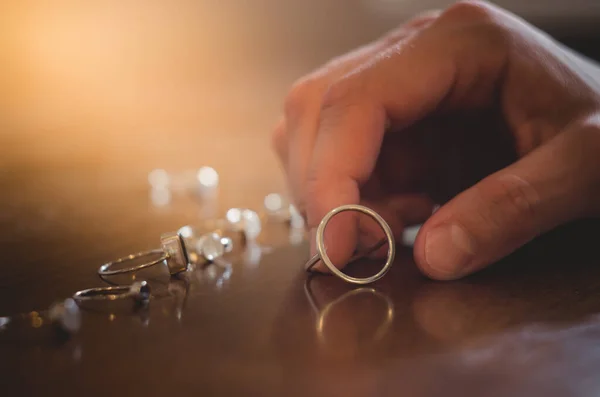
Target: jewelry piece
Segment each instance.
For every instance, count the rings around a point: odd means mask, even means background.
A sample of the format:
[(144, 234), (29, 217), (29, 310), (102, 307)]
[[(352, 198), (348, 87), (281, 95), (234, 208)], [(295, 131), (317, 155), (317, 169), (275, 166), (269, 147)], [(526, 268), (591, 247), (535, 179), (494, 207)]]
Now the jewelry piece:
[(27, 340), (30, 335), (33, 339), (38, 337), (33, 334), (28, 335), (28, 330), (32, 329), (47, 328), (52, 328), (59, 333), (55, 334), (63, 340), (65, 340), (78, 332), (81, 326), (81, 314), (79, 308), (76, 303), (71, 297), (54, 303), (46, 310), (40, 311), (32, 311), (28, 313), (23, 313), (7, 317), (0, 317), (0, 332), (6, 330), (8, 325), (13, 324), (11, 327), (18, 337)]
[(49, 319), (61, 329), (70, 334), (75, 333), (80, 329), (81, 323), (81, 316), (79, 308), (74, 300), (69, 298), (62, 302), (56, 303), (49, 308), (48, 315)]
[(73, 295), (73, 299), (78, 303), (85, 301), (100, 300), (104, 301), (105, 300), (113, 301), (119, 299), (133, 299), (135, 302), (145, 304), (150, 300), (151, 292), (150, 287), (146, 281), (133, 282), (130, 286), (117, 286), (92, 288), (78, 291)]
[[(101, 277), (104, 276), (128, 273), (133, 272), (165, 262), (171, 275), (175, 275), (187, 270), (191, 265), (184, 240), (180, 232), (174, 233), (166, 233), (161, 236), (161, 248), (130, 255), (105, 264), (99, 268), (98, 273)], [(124, 263), (142, 258), (147, 258), (150, 257), (156, 257), (145, 263), (131, 267), (111, 270), (111, 267)]]
[[(331, 210), (321, 221), (316, 232), (316, 244), (317, 252), (305, 265), (306, 271), (310, 271), (320, 259), (326, 265), (333, 274), (350, 283), (357, 284), (368, 284), (380, 279), (385, 275), (393, 263), (395, 255), (395, 245), (393, 233), (390, 227), (381, 216), (371, 209), (360, 205), (344, 205)], [(386, 239), (380, 241), (368, 251), (370, 253), (382, 247), (385, 243), (387, 238), (388, 247), (388, 257), (382, 269), (376, 274), (372, 276), (364, 278), (358, 278), (349, 276), (338, 269), (331, 261), (327, 254), (324, 239), (324, 234), (325, 228), (330, 220), (336, 215), (345, 211), (357, 211), (367, 215), (374, 219), (382, 228), (386, 236)], [(350, 259), (351, 263), (360, 257), (355, 256)]]
[(199, 237), (195, 244), (196, 253), (203, 256), (206, 261), (211, 262), (227, 253), (231, 252), (233, 249), (233, 242), (231, 238), (227, 237), (222, 237), (217, 233), (213, 232), (211, 233), (207, 233)]
[(226, 227), (227, 230), (240, 233), (244, 237), (244, 241), (255, 241), (262, 231), (262, 223), (260, 218), (256, 212), (252, 210), (244, 208), (230, 208), (226, 213), (225, 218), (227, 222)]
[(232, 238), (221, 234), (222, 230), (220, 229), (197, 236), (197, 229), (191, 226), (187, 225), (180, 228), (178, 232), (182, 237), (187, 248), (190, 262), (196, 265), (205, 265), (213, 262), (224, 255), (233, 251), (234, 243)]
[(266, 217), (268, 221), (277, 222), (283, 222), (288, 224), (292, 230), (295, 229), (303, 229), (305, 225), (304, 219), (295, 206), (279, 194), (275, 193), (271, 193), (264, 197), (264, 206), (266, 213)]

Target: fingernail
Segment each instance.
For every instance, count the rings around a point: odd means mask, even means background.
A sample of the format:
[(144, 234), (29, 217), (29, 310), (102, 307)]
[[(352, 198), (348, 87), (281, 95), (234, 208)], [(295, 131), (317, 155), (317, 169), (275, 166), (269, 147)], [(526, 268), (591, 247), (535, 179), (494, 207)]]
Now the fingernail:
[(456, 224), (446, 224), (435, 228), (427, 233), (425, 244), (425, 258), (429, 267), (434, 271), (443, 277), (459, 277), (469, 272), (469, 265), (475, 252), (475, 244), (473, 239), (464, 228)]

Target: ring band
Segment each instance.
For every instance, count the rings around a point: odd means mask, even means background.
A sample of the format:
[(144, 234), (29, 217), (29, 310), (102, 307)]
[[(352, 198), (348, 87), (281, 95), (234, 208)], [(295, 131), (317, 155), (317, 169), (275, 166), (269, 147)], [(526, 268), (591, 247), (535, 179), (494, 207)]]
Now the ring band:
[[(105, 264), (100, 267), (98, 273), (101, 275), (112, 275), (128, 273), (136, 271), (153, 266), (167, 259), (167, 254), (161, 249), (153, 249), (155, 250), (145, 251), (123, 257)], [(110, 270), (111, 267), (120, 264), (130, 261), (156, 255), (160, 255), (157, 259), (133, 267), (120, 269)]]
[[(362, 285), (371, 283), (380, 279), (387, 273), (393, 263), (395, 255), (395, 244), (392, 230), (385, 220), (378, 214), (369, 208), (359, 205), (344, 205), (331, 210), (321, 221), (316, 232), (316, 243), (317, 253), (306, 263), (305, 268), (308, 272), (320, 259), (326, 265), (333, 274), (350, 283)], [(385, 234), (388, 245), (388, 257), (382, 269), (376, 274), (372, 276), (364, 278), (358, 278), (349, 276), (338, 269), (331, 261), (326, 252), (324, 237), (325, 228), (330, 220), (336, 215), (345, 211), (358, 211), (374, 219), (382, 228)], [(369, 250), (371, 252), (383, 246), (386, 240), (382, 240)], [(359, 258), (353, 257), (351, 262)]]
[(73, 299), (78, 302), (95, 300), (98, 301), (113, 301), (119, 299), (123, 299), (132, 298), (137, 301), (143, 302), (149, 300), (150, 296), (150, 288), (146, 281), (134, 282), (129, 286), (116, 286), (91, 288), (78, 291), (73, 295)]
[[(165, 261), (170, 274), (173, 275), (186, 271), (191, 265), (183, 236), (178, 233), (166, 233), (161, 236), (161, 244), (162, 248), (136, 253), (104, 264), (98, 269), (98, 273), (101, 277), (106, 276), (135, 272), (158, 264)], [(158, 254), (158, 258), (132, 267), (112, 270), (113, 266), (142, 258), (154, 256)]]

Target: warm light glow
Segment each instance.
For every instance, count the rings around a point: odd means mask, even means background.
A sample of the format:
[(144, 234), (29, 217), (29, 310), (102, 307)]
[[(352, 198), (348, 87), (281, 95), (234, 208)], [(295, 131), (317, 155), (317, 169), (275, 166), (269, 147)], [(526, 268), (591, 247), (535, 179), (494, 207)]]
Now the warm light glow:
[(205, 166), (199, 169), (197, 173), (197, 178), (201, 186), (201, 187), (212, 188), (217, 186), (219, 182), (219, 176), (215, 169), (211, 167)]
[(262, 229), (261, 221), (260, 218), (256, 212), (245, 208), (242, 212), (242, 216), (244, 223), (244, 232), (247, 239), (252, 240), (256, 239), (260, 233)]
[(159, 207), (165, 206), (169, 204), (171, 200), (171, 194), (169, 190), (167, 189), (152, 189), (150, 193), (150, 197), (151, 201), (154, 206)]
[(267, 210), (271, 212), (276, 212), (281, 210), (283, 205), (283, 201), (281, 195), (274, 193), (267, 195), (264, 200), (264, 205)]
[(163, 169), (155, 169), (148, 174), (148, 181), (152, 188), (161, 190), (163, 189), (167, 189), (169, 186), (170, 179), (169, 175), (167, 171)]
[(178, 232), (183, 238), (189, 238), (193, 237), (194, 234), (193, 229), (191, 226), (187, 225), (182, 227), (181, 227)]
[(230, 223), (235, 224), (236, 224), (240, 222), (242, 218), (242, 211), (238, 208), (232, 208), (228, 210), (226, 214), (226, 218)]

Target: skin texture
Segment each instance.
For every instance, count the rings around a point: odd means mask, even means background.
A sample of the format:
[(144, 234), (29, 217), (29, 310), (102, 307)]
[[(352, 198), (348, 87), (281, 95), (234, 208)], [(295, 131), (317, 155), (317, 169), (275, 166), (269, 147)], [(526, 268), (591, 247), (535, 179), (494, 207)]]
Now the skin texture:
[[(600, 70), (597, 65), (566, 48), (518, 17), (485, 2), (459, 2), (446, 9), (420, 15), (379, 40), (331, 62), (295, 83), (285, 101), (283, 117), (273, 133), (273, 144), (287, 176), (292, 196), (313, 234), (311, 250), (314, 254), (314, 231), (327, 211), (344, 204), (364, 204), (381, 213), (399, 238), (405, 226), (424, 223), (414, 245), (414, 259), (423, 273), (434, 279), (447, 280), (463, 277), (501, 259), (538, 235), (564, 223), (581, 218), (598, 216), (600, 209)], [(359, 235), (377, 236), (354, 216), (347, 216), (326, 229), (327, 254), (342, 267), (356, 247)]]

